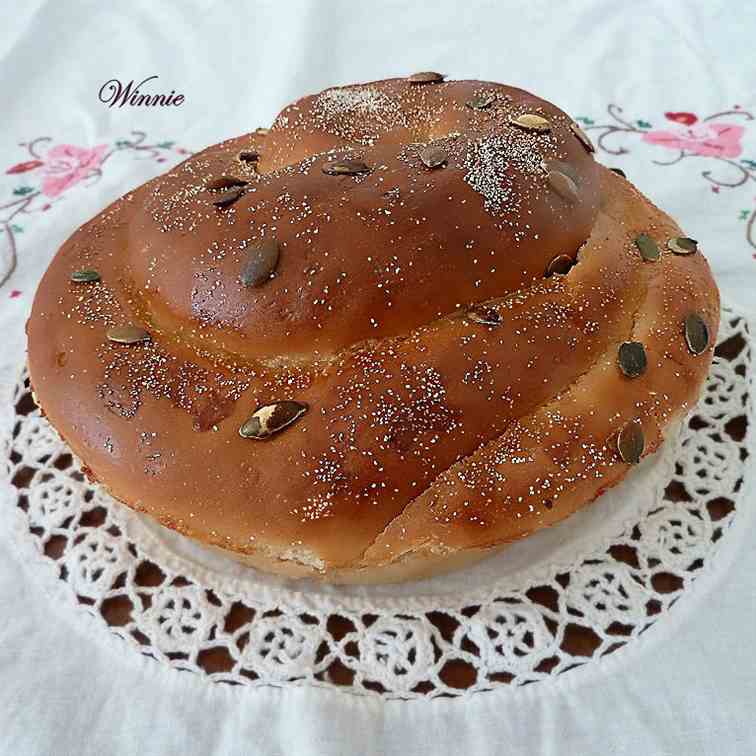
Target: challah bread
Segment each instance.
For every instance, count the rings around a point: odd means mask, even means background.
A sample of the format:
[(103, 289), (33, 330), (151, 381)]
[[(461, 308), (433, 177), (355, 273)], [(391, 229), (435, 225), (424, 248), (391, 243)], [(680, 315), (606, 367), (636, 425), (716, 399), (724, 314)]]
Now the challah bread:
[(287, 106), (271, 127), (212, 146), (118, 200), (75, 233), (58, 252), (41, 282), (28, 325), (30, 375), (39, 405), (92, 475), (117, 498), (167, 526), (264, 570), (337, 582), (382, 582), (431, 575), (476, 560), (587, 505), (662, 443), (665, 433), (697, 400), (712, 358), (719, 317), (718, 292), (698, 246), (622, 177), (595, 163), (589, 138), (557, 107), (521, 90), (489, 82), (451, 81), (427, 72), (407, 78), (330, 89)]

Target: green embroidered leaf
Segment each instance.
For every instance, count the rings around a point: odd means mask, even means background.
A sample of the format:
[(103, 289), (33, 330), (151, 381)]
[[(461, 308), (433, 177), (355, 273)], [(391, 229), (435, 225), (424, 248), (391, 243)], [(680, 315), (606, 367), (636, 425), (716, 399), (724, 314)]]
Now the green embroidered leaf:
[(126, 140), (117, 140), (115, 143), (115, 148), (118, 149), (124, 149), (130, 146), (130, 142)]
[(577, 117), (575, 120), (584, 124), (588, 126), (594, 125), (595, 121), (594, 120), (587, 117)]
[(752, 169), (756, 169), (756, 161), (748, 159), (741, 159), (740, 163), (741, 162), (747, 166)]
[(652, 127), (652, 124), (644, 120), (638, 120), (637, 119), (636, 124), (640, 129), (648, 129)]
[(750, 214), (750, 210), (741, 210), (739, 215), (739, 219), (742, 220), (747, 220)]
[(22, 233), (24, 229), (20, 226), (16, 224), (12, 224), (10, 227), (13, 232), (16, 233)]
[(22, 186), (14, 189), (13, 194), (17, 196), (24, 196), (34, 191), (33, 187), (26, 186)]
[(158, 144), (157, 145), (158, 148), (165, 149), (169, 149), (173, 147), (175, 143), (176, 142), (170, 141), (166, 141)]

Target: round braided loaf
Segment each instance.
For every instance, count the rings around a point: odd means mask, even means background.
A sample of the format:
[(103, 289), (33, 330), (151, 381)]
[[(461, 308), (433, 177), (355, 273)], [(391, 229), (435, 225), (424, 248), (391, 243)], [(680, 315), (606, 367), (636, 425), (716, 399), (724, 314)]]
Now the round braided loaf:
[(568, 516), (620, 480), (640, 457), (658, 448), (666, 431), (697, 400), (712, 357), (719, 312), (717, 289), (697, 245), (621, 176), (595, 163), (590, 141), (560, 109), (519, 89), (477, 81), (448, 81), (428, 72), (413, 77), (331, 89), (289, 105), (271, 126), (209, 148), (118, 200), (73, 235), (56, 255), (39, 287), (28, 327), (30, 372), (38, 403), (92, 475), (123, 502), (168, 526), (264, 569), (327, 580), (361, 582), (399, 580), (451, 569)]

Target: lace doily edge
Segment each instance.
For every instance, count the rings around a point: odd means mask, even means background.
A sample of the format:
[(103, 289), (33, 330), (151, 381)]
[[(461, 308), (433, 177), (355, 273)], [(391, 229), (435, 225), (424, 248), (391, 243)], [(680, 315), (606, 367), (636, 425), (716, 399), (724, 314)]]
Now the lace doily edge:
[[(512, 695), (526, 701), (549, 695), (562, 695), (578, 689), (594, 679), (630, 668), (639, 657), (675, 634), (691, 617), (705, 596), (720, 584), (740, 553), (748, 527), (755, 520), (753, 508), (747, 508), (737, 526), (730, 528), (724, 542), (729, 547), (716, 559), (707, 561), (716, 564), (716, 569), (709, 566), (686, 591), (664, 622), (656, 622), (618, 654), (611, 654), (595, 658), (565, 674), (551, 676), (536, 685), (514, 686), (503, 685), (487, 690), (485, 695), (478, 695), (478, 691), (462, 691), (456, 698), (388, 698), (348, 694), (326, 682), (268, 682), (246, 686), (212, 685), (208, 687), (206, 679), (196, 675), (183, 674), (181, 669), (156, 663), (149, 654), (136, 653), (134, 662), (140, 666), (140, 676), (159, 678), (167, 674), (174, 684), (193, 689), (199, 694), (233, 698), (240, 689), (254, 691), (254, 695), (266, 697), (274, 701), (281, 696), (298, 695), (303, 706), (315, 703), (315, 697), (301, 697), (304, 689), (315, 688), (317, 697), (328, 699), (316, 703), (326, 705), (330, 702), (368, 712), (380, 708), (381, 712), (400, 713), (402, 703), (448, 710), (463, 701), (466, 705), (497, 706)], [(88, 642), (94, 643), (106, 653), (121, 654), (124, 642), (134, 646), (134, 640), (114, 632), (101, 632), (101, 622), (84, 605), (73, 603), (64, 583), (57, 578), (43, 554), (28, 539), (18, 538), (26, 531), (22, 517), (14, 517), (10, 528), (3, 527), (10, 553), (17, 560), (22, 571), (53, 605), (52, 611), (73, 632), (86, 632)], [(752, 476), (744, 483), (743, 496), (748, 497), (756, 493), (756, 487)]]

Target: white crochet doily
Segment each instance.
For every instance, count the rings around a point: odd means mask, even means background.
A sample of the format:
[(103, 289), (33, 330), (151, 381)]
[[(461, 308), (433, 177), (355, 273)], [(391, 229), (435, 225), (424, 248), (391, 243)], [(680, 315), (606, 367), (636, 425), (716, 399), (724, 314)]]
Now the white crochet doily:
[(52, 599), (80, 606), (92, 632), (117, 634), (131, 650), (153, 657), (157, 663), (193, 672), (213, 683), (328, 686), (356, 694), (401, 698), (466, 695), (507, 684), (514, 686), (548, 680), (635, 642), (652, 625), (663, 620), (698, 578), (711, 569), (732, 525), (742, 518), (741, 493), (750, 418), (751, 342), (746, 319), (725, 308), (715, 358), (702, 401), (661, 454), (647, 460), (620, 485), (562, 524), (536, 534), (477, 566), (448, 576), (399, 586), (337, 587), (289, 581), (261, 574), (204, 549), (134, 513), (85, 480), (78, 463), (33, 405), (25, 373), (17, 383), (11, 414), (1, 431), (11, 505), (2, 507), (12, 526), (12, 539), (30, 567), (52, 591)]

